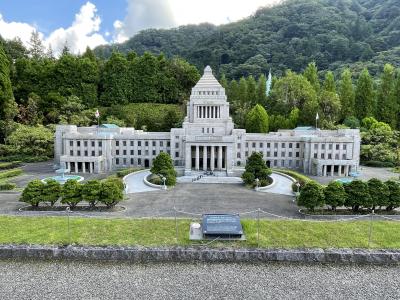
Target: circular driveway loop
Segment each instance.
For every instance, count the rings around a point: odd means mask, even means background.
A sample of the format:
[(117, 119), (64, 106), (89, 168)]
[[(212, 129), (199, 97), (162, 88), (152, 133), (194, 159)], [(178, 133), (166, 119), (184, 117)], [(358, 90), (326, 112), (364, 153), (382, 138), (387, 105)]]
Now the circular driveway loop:
[(150, 187), (145, 184), (144, 182), (144, 178), (151, 174), (151, 172), (147, 170), (127, 175), (124, 179), (125, 185), (126, 183), (126, 194), (154, 191), (159, 191), (159, 189)]

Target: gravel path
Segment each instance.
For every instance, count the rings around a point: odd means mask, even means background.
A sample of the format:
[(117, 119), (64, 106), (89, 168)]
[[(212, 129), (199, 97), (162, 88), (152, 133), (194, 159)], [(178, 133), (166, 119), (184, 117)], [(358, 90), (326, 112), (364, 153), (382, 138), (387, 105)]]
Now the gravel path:
[(233, 264), (162, 264), (134, 265), (119, 263), (41, 262), (0, 261), (0, 299), (323, 299), (400, 299), (400, 289), (400, 266), (346, 265), (306, 265), (275, 263), (263, 265)]

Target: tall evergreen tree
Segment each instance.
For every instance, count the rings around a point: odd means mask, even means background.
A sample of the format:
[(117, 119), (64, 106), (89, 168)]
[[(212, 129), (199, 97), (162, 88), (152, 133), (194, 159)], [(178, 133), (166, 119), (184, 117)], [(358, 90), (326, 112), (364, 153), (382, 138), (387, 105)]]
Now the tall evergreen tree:
[(247, 90), (246, 99), (247, 105), (253, 106), (257, 104), (257, 99), (256, 86), (256, 82), (253, 76), (251, 74), (247, 79)]
[(315, 62), (310, 62), (312, 63), (309, 63), (303, 74), (308, 81), (310, 82), (316, 93), (319, 93), (320, 89), (320, 85), (318, 75), (318, 70)]
[(374, 116), (375, 110), (374, 92), (373, 87), (373, 82), (371, 77), (367, 69), (364, 69), (361, 74), (358, 80), (356, 89), (355, 98), (355, 114), (358, 119), (361, 120), (366, 117)]
[(333, 72), (329, 71), (328, 71), (325, 76), (324, 86), (323, 87), (325, 91), (333, 93), (336, 93), (336, 86)]
[(257, 92), (256, 90), (257, 96), (257, 103), (265, 107), (266, 105), (267, 100), (266, 91), (266, 84), (267, 80), (264, 74), (262, 74), (259, 78), (257, 84)]
[(247, 96), (247, 82), (245, 78), (243, 77), (242, 77), (239, 82), (238, 93), (238, 99), (241, 104), (241, 106), (244, 106), (245, 102), (246, 104)]
[(268, 115), (266, 111), (261, 105), (258, 104), (252, 108), (248, 113), (246, 117), (245, 123), (246, 127), (246, 131), (250, 133), (267, 133), (269, 129), (269, 119)]
[(222, 87), (226, 89), (228, 88), (228, 83), (226, 77), (224, 73), (223, 72), (219, 81)]
[(381, 76), (381, 79), (378, 91), (377, 100), (377, 107), (376, 116), (379, 121), (384, 122), (390, 125), (393, 129), (396, 128), (397, 118), (396, 109), (397, 111), (397, 105), (394, 93), (395, 81), (395, 70), (393, 66), (387, 63), (384, 67), (384, 71)]
[(396, 101), (397, 109), (396, 107), (397, 117), (397, 129), (400, 129), (400, 69), (398, 69), (396, 73), (396, 78), (395, 82), (393, 95)]
[(343, 71), (339, 85), (339, 93), (341, 105), (341, 119), (346, 119), (347, 117), (354, 116), (355, 104), (355, 95), (353, 86), (352, 81), (352, 77), (351, 73), (349, 69), (347, 69)]
[(29, 52), (33, 59), (37, 60), (45, 57), (45, 48), (38, 32), (38, 31), (34, 30), (36, 31), (32, 31), (31, 37), (29, 42), (30, 48)]
[(231, 103), (237, 103), (238, 98), (238, 94), (239, 88), (238, 83), (236, 80), (232, 80), (229, 85), (229, 87), (227, 91), (226, 90), (228, 101)]
[(10, 125), (17, 113), (17, 106), (14, 99), (10, 77), (9, 61), (4, 50), (0, 44), (0, 136), (1, 140), (9, 134)]

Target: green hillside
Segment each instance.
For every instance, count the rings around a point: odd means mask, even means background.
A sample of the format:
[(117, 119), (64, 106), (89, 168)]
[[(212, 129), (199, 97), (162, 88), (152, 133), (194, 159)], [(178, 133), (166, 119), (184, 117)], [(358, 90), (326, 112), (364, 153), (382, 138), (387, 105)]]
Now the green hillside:
[(156, 53), (162, 52), (168, 56), (181, 56), (201, 69), (209, 63), (216, 72), (224, 73), (231, 78), (250, 75), (257, 76), (272, 68), (277, 75), (288, 69), (302, 71), (310, 61), (316, 61), (320, 70), (341, 70), (346, 65), (358, 71), (367, 66), (372, 74), (378, 73), (384, 61), (400, 67), (400, 1), (396, 0), (287, 0), (282, 4), (272, 7), (259, 9), (251, 16), (238, 22), (220, 26), (215, 26), (208, 24), (184, 26), (169, 30), (157, 30), (153, 29), (142, 31), (124, 43), (111, 46), (98, 47), (95, 51), (98, 56), (108, 57), (113, 48), (125, 52), (133, 50), (140, 54), (147, 50)]

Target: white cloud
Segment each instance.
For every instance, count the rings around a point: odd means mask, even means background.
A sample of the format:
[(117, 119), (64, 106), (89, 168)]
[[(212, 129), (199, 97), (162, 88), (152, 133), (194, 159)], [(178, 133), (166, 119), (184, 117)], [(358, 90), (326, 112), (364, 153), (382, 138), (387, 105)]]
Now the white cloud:
[(169, 4), (170, 0), (127, 0), (128, 4), (127, 9), (127, 13), (123, 21), (117, 20), (114, 23), (114, 42), (123, 42), (141, 30), (149, 28), (169, 28), (178, 24), (174, 21), (174, 16), (172, 10), (174, 7)]
[[(0, 34), (3, 38), (8, 39), (13, 39), (17, 37), (19, 37), (24, 44), (27, 45), (30, 39), (32, 31), (34, 31), (37, 29), (35, 27), (31, 25), (26, 23), (14, 22), (8, 22), (4, 20), (2, 15), (0, 13)], [(43, 38), (43, 36), (41, 33), (41, 38)]]
[(142, 0), (127, 0), (128, 3), (127, 14), (123, 21), (117, 20), (114, 24), (115, 33), (114, 34), (114, 42), (122, 42), (131, 37), (139, 31), (148, 28), (166, 28), (188, 24), (197, 24), (205, 22), (213, 23), (217, 25), (239, 20), (252, 14), (260, 7), (271, 5), (283, 0), (248, 0), (244, 1), (234, 0)]
[(80, 53), (84, 52), (87, 46), (93, 48), (99, 45), (108, 43), (107, 42), (104, 37), (99, 33), (101, 21), (100, 17), (96, 14), (97, 12), (96, 6), (90, 2), (88, 2), (82, 6), (78, 14), (75, 15), (75, 19), (72, 25), (66, 29), (60, 28), (51, 33), (49, 37), (45, 41), (46, 44), (51, 44), (55, 53), (60, 52), (66, 43), (73, 53)]
[[(75, 14), (75, 19), (71, 26), (67, 28), (59, 28), (55, 30), (46, 38), (42, 33), (38, 33), (46, 46), (52, 45), (51, 46), (55, 54), (58, 55), (66, 43), (73, 53), (80, 53), (84, 52), (87, 46), (93, 48), (102, 44), (107, 44), (106, 39), (99, 33), (101, 21), (100, 17), (97, 14), (96, 6), (90, 2), (88, 2), (81, 7), (79, 13)], [(25, 23), (11, 22), (7, 23), (0, 14), (0, 33), (4, 38), (11, 39), (19, 37), (28, 48), (29, 46), (29, 42), (32, 31), (36, 30), (35, 26)]]

